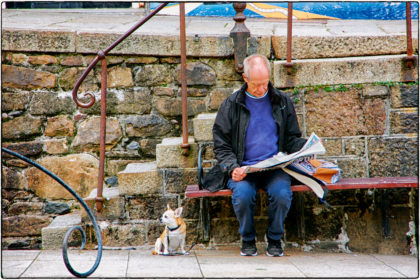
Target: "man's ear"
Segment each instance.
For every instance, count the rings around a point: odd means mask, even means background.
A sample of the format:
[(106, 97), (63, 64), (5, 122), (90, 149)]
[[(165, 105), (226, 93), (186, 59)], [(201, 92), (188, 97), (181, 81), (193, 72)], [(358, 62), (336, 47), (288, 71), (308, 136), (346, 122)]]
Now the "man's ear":
[(248, 79), (247, 78), (245, 74), (246, 73), (242, 73), (242, 76), (245, 82), (247, 82)]
[(176, 209), (174, 213), (176, 218), (180, 217), (182, 213), (183, 209), (183, 207), (180, 207)]

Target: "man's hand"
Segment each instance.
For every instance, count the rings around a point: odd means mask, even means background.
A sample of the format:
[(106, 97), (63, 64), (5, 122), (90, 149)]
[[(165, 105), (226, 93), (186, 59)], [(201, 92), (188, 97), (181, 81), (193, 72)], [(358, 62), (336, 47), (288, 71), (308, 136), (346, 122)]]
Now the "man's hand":
[(239, 181), (243, 180), (246, 176), (247, 174), (242, 167), (238, 167), (234, 169), (231, 174), (232, 176), (233, 181)]
[(311, 156), (302, 157), (298, 159), (298, 161), (299, 163), (304, 161), (308, 161), (316, 159), (315, 155), (309, 155)]

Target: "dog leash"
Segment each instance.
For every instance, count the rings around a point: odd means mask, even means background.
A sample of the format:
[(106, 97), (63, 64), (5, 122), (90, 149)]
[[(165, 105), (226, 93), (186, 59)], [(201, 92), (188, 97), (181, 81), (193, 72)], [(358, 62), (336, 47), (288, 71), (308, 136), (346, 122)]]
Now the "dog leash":
[[(166, 227), (167, 231), (174, 231), (180, 228), (181, 224), (178, 225), (178, 226), (174, 228), (170, 228), (169, 226)], [(169, 232), (167, 232), (167, 239), (168, 247), (170, 243)]]

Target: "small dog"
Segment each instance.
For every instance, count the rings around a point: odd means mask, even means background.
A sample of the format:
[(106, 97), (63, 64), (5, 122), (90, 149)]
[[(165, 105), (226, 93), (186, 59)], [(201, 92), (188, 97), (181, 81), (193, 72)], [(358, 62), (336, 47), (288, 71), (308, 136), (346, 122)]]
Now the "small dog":
[(181, 218), (183, 207), (178, 207), (175, 211), (170, 208), (169, 203), (167, 206), (167, 211), (165, 211), (160, 219), (161, 222), (165, 224), (165, 229), (158, 239), (157, 239), (155, 244), (155, 248), (152, 254), (155, 255), (171, 255), (176, 254), (178, 248), (180, 248), (182, 254), (189, 254), (184, 250), (186, 235), (186, 226), (185, 222)]

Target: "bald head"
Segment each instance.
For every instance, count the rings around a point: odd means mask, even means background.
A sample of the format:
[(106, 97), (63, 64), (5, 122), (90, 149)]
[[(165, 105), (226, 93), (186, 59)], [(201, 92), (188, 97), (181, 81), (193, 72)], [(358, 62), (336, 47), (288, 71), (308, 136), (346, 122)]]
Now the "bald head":
[(268, 60), (265, 56), (258, 54), (253, 54), (255, 55), (248, 56), (244, 61), (244, 73), (246, 77), (250, 78), (253, 74), (253, 72), (259, 72), (263, 71), (264, 72), (268, 72), (268, 76), (270, 77), (271, 73), (271, 68)]
[(267, 92), (268, 86), (269, 81), (271, 73), (270, 69), (270, 65), (266, 57), (261, 55), (257, 54), (247, 57), (244, 61), (244, 72), (242, 75), (244, 80), (247, 84), (247, 92), (256, 97), (262, 97)]

